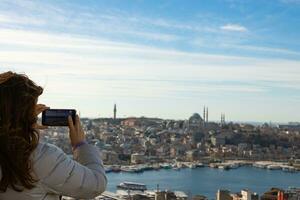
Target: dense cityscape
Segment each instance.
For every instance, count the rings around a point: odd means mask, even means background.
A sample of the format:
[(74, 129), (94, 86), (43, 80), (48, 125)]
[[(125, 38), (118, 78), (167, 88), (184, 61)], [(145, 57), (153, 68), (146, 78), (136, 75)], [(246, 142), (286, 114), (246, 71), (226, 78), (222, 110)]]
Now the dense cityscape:
[[(209, 121), (209, 109), (204, 106), (202, 117), (198, 113), (194, 113), (188, 120), (169, 120), (141, 117), (117, 118), (117, 109), (115, 104), (112, 118), (82, 119), (82, 123), (89, 143), (93, 144), (100, 149), (107, 173), (123, 172), (128, 173), (136, 173), (148, 170), (170, 169), (177, 170), (184, 168), (191, 168), (208, 167), (229, 170), (244, 166), (251, 166), (268, 170), (280, 170), (290, 173), (297, 173), (300, 169), (300, 123), (281, 124), (281, 125), (265, 123), (260, 125), (255, 125), (244, 123), (227, 122), (225, 114), (221, 114), (219, 122)], [(231, 199), (300, 199), (300, 188), (272, 188), (261, 196), (247, 189), (243, 190), (239, 193), (232, 193), (228, 190), (219, 189), (216, 193), (216, 200)], [(157, 197), (158, 190), (151, 194), (147, 194), (146, 189), (139, 188), (142, 184), (136, 183), (135, 187), (127, 189), (121, 193), (119, 189), (113, 198), (123, 198), (152, 199), (187, 199), (188, 195), (181, 192), (173, 193), (169, 191), (162, 197)], [(44, 131), (42, 135), (45, 141), (58, 146), (71, 155), (71, 149), (66, 128), (56, 127)], [(193, 199), (208, 199), (200, 194), (193, 197)], [(106, 198), (114, 196), (110, 193)], [(129, 196), (127, 190), (132, 190)]]

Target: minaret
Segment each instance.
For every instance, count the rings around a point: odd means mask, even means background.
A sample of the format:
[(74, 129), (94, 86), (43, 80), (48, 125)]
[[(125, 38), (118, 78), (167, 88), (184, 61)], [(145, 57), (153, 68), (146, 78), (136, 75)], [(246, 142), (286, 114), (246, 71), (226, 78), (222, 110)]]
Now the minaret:
[(114, 111), (113, 109), (114, 113), (114, 121), (116, 118), (117, 110), (116, 105), (115, 103), (114, 106)]
[(223, 112), (221, 115), (221, 124), (224, 125), (225, 123), (225, 114)]
[(223, 113), (221, 113), (221, 121), (220, 123), (222, 126), (223, 122)]
[(206, 109), (206, 123), (208, 123), (208, 106)]
[(204, 105), (203, 114), (203, 125), (205, 125), (206, 119), (206, 109)]

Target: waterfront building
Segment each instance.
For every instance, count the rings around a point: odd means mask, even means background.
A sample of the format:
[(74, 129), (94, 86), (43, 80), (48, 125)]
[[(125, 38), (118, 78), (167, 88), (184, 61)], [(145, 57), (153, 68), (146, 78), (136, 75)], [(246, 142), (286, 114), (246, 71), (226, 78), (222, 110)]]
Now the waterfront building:
[(242, 200), (252, 200), (252, 192), (250, 190), (244, 189), (245, 190), (241, 190)]
[(168, 191), (157, 191), (155, 194), (155, 200), (177, 200), (177, 198), (174, 192)]
[(141, 164), (145, 162), (145, 155), (143, 154), (137, 153), (135, 153), (131, 155), (131, 163), (134, 164)]
[(186, 152), (186, 160), (192, 162), (198, 160), (198, 150), (190, 150)]
[(288, 200), (299, 200), (300, 198), (300, 188), (290, 188), (284, 193), (288, 196)]
[(208, 200), (208, 198), (206, 196), (202, 195), (196, 195), (194, 196), (193, 196), (192, 200)]
[(232, 193), (228, 190), (218, 190), (217, 195), (217, 200), (259, 200), (259, 198), (258, 194), (254, 193), (247, 189), (244, 189), (237, 193)]
[(220, 200), (232, 200), (232, 197), (229, 190), (218, 190), (217, 193), (217, 198), (215, 199)]
[(107, 164), (115, 164), (119, 162), (118, 154), (114, 151), (112, 151), (102, 150), (101, 152), (101, 156), (103, 160), (104, 163)]
[(285, 195), (284, 190), (277, 188), (271, 188), (271, 190), (266, 192), (261, 196), (261, 200), (285, 200), (287, 199), (287, 195)]
[(300, 159), (295, 159), (293, 163), (293, 166), (300, 169)]
[(230, 195), (232, 198), (232, 200), (243, 200), (241, 193), (232, 193), (234, 194), (230, 194)]

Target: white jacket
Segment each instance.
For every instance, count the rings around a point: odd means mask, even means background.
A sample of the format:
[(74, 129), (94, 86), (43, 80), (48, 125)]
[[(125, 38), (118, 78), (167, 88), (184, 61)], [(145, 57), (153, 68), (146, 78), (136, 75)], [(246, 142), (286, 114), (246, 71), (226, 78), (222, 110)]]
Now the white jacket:
[[(22, 192), (17, 192), (9, 188), (5, 193), (0, 193), (0, 200), (58, 200), (60, 195), (74, 197), (74, 198), (89, 199), (96, 197), (105, 191), (107, 182), (103, 165), (100, 156), (100, 154), (97, 148), (89, 144), (85, 144), (77, 148), (73, 153), (74, 160), (67, 155), (59, 148), (53, 145), (46, 143), (40, 143), (32, 155), (33, 160), (34, 176), (38, 178), (38, 182), (36, 183), (36, 187), (31, 190), (25, 190)], [(2, 176), (0, 169), (0, 180)]]

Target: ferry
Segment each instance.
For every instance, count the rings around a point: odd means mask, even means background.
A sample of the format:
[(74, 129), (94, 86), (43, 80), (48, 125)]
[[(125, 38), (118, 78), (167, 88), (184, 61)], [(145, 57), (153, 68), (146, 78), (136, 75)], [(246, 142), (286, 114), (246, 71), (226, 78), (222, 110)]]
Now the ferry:
[(131, 191), (141, 191), (143, 192), (147, 190), (147, 188), (145, 184), (130, 182), (124, 182), (120, 183), (118, 186), (117, 184), (117, 189), (128, 191), (128, 190)]

